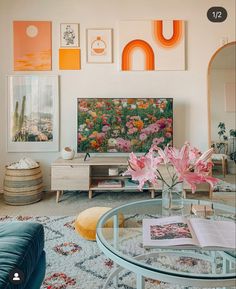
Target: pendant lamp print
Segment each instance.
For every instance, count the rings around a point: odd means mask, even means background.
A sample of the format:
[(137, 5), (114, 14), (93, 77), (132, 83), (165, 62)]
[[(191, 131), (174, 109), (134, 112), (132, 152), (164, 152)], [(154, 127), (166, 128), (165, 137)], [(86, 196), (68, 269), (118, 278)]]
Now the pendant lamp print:
[(13, 21), (14, 45), (14, 71), (48, 71), (52, 69), (52, 50), (51, 27), (51, 22), (47, 21)]
[(144, 21), (124, 21), (120, 22), (119, 29), (120, 60), (120, 69), (123, 71), (143, 71), (166, 70), (185, 70), (185, 22), (182, 20), (148, 20)]
[(87, 62), (90, 63), (112, 63), (113, 59), (112, 58), (112, 44), (113, 46), (112, 39), (112, 29), (87, 29)]

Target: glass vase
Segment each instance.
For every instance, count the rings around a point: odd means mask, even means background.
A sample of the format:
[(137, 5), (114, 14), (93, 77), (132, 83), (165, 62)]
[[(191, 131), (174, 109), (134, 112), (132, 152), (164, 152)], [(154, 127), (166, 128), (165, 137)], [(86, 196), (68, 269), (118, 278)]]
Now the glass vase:
[(164, 209), (173, 210), (179, 210), (183, 208), (183, 202), (184, 196), (183, 187), (183, 183), (179, 183), (172, 187), (168, 187), (165, 183), (163, 183), (162, 190), (162, 206)]

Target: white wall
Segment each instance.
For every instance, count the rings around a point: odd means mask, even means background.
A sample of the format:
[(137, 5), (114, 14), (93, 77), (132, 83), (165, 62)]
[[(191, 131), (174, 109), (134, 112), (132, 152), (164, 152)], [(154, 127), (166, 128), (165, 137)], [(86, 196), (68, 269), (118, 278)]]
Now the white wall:
[(235, 112), (225, 112), (225, 83), (231, 82), (231, 83), (235, 82), (235, 70), (231, 69), (213, 69), (210, 74), (211, 78), (211, 86), (210, 84), (211, 90), (211, 137), (212, 141), (219, 141), (218, 129), (218, 125), (220, 122), (224, 122), (226, 127), (227, 135), (229, 136), (229, 129), (235, 129)]
[[(180, 146), (187, 140), (202, 149), (206, 149), (208, 142), (207, 113), (207, 66), (212, 55), (221, 44), (221, 37), (227, 37), (231, 42), (235, 37), (234, 21), (235, 17), (235, 0), (229, 0), (98, 0), (0, 0), (0, 33), (1, 37), (0, 58), (0, 158), (0, 185), (2, 181), (4, 165), (17, 160), (25, 154), (41, 162), (43, 169), (45, 182), (49, 187), (50, 173), (50, 163), (58, 157), (59, 153), (6, 153), (6, 132), (7, 106), (6, 83), (5, 78), (7, 74), (13, 74), (13, 45), (12, 20), (51, 20), (53, 24), (53, 69), (49, 74), (59, 74), (61, 78), (60, 113), (60, 143), (61, 147), (72, 144), (76, 148), (76, 97), (145, 97), (149, 96), (174, 97), (174, 144)], [(183, 19), (187, 21), (186, 38), (186, 49), (187, 71), (132, 72), (119, 72), (118, 67), (118, 20), (141, 19), (159, 19)], [(58, 71), (58, 55), (60, 23), (80, 23), (81, 33), (82, 65), (82, 71)], [(85, 41), (85, 28), (114, 28), (114, 64), (86, 64)], [(228, 12), (228, 19), (221, 24), (209, 22), (206, 16), (207, 10), (212, 6), (224, 6)]]

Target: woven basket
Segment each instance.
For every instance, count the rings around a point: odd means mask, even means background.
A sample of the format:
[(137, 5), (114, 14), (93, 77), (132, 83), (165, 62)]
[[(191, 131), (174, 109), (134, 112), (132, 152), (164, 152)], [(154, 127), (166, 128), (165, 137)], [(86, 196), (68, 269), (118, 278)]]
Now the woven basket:
[(6, 204), (13, 205), (25, 205), (34, 203), (39, 201), (42, 199), (43, 183), (42, 175), (40, 165), (38, 167), (30, 169), (10, 169), (6, 167), (4, 182), (4, 199)]

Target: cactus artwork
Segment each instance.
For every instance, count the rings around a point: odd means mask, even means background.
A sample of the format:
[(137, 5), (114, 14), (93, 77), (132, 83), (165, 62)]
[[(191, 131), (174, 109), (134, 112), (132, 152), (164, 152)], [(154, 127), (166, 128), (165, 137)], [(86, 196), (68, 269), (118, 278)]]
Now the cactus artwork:
[[(12, 135), (11, 140), (14, 142), (49, 142), (53, 141), (52, 121), (53, 117), (51, 110), (52, 110), (51, 104), (48, 100), (46, 96), (43, 99), (41, 98), (39, 103), (37, 95), (36, 96), (31, 92), (32, 93), (27, 95), (22, 93), (22, 96), (17, 94), (13, 101), (14, 108), (13, 106), (12, 120), (11, 131)], [(26, 92), (26, 89), (22, 90)]]
[[(20, 103), (16, 99), (15, 105), (15, 109), (13, 114), (12, 131), (12, 142), (36, 142), (51, 141), (53, 140), (52, 127), (52, 115), (48, 113), (38, 112), (31, 112), (26, 116), (26, 97), (25, 94), (22, 98)], [(21, 110), (19, 114), (19, 108), (21, 102)]]
[(8, 77), (8, 125), (8, 133), (7, 148), (9, 152), (40, 151), (58, 151), (58, 119), (59, 113), (58, 78), (57, 76), (31, 75), (13, 75)]

